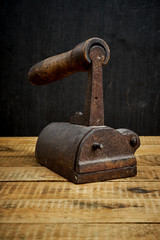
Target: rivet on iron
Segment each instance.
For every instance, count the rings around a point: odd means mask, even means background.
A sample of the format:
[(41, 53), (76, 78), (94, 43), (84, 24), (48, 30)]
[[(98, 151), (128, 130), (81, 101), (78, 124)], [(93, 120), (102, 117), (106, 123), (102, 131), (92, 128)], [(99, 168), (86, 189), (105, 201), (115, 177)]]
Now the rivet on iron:
[(103, 145), (96, 142), (95, 143), (94, 142), (92, 146), (93, 150), (99, 149), (103, 149)]
[(135, 137), (134, 137), (130, 139), (130, 142), (131, 146), (136, 146), (137, 142), (137, 138)]

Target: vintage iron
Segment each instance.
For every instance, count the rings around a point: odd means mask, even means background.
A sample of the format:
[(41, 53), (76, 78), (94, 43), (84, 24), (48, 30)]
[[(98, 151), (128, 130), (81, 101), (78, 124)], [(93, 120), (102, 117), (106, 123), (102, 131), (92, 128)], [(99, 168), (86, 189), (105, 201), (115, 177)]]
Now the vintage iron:
[(81, 43), (71, 50), (65, 53), (45, 59), (32, 67), (28, 74), (30, 82), (35, 85), (43, 85), (66, 77), (76, 72), (84, 71), (88, 71), (88, 80), (85, 103), (84, 113), (77, 113), (70, 119), (70, 123), (63, 123), (58, 122), (52, 123), (45, 127), (40, 134), (36, 146), (36, 159), (43, 165), (75, 183), (80, 183), (93, 182), (118, 178), (131, 177), (137, 174), (136, 160), (133, 154), (140, 145), (140, 141), (138, 135), (132, 131), (127, 129), (114, 129), (104, 125), (103, 87), (102, 72), (102, 65), (106, 65), (110, 57), (110, 51), (108, 46), (104, 40), (97, 38), (92, 38)]

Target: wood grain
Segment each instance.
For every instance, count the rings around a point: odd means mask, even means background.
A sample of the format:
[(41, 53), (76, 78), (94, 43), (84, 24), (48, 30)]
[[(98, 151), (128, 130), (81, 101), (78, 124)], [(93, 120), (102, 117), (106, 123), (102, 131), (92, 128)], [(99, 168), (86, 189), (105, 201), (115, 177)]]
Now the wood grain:
[[(26, 138), (21, 138), (23, 139), (17, 138), (14, 140), (11, 138), (0, 138), (0, 156), (34, 156), (36, 141), (38, 139), (33, 137), (28, 139)], [(159, 141), (160, 143), (160, 137), (155, 138), (153, 139), (152, 137), (150, 141), (148, 141), (148, 144), (143, 145), (143, 141), (146, 142), (144, 141), (146, 140), (142, 140), (140, 148), (136, 151), (136, 155), (154, 155), (159, 154), (160, 150), (160, 146)], [(153, 143), (156, 142), (156, 144)], [(8, 139), (8, 143), (7, 141)]]
[(137, 165), (140, 166), (160, 166), (160, 156), (159, 154), (155, 155), (141, 155), (135, 154), (137, 162)]
[(149, 199), (158, 200), (160, 197), (160, 182), (103, 182), (88, 184), (83, 184), (77, 185), (71, 182), (28, 182), (0, 182), (0, 199), (4, 200), (29, 199), (119, 199), (123, 200), (124, 199)]
[[(0, 156), (0, 167), (37, 167), (42, 165), (39, 163), (38, 162), (35, 158), (35, 156)], [(152, 161), (152, 163), (156, 162), (156, 159)]]
[[(37, 161), (35, 158), (34, 154), (33, 156), (0, 156), (0, 166), (3, 167), (34, 167), (41, 166)], [(140, 166), (160, 166), (160, 155), (137, 155), (136, 153), (137, 165)]]
[(21, 156), (25, 157), (24, 156), (30, 157), (35, 155), (35, 144), (19, 144), (15, 145), (11, 144), (12, 145), (8, 144), (7, 145), (5, 144), (0, 144), (0, 156), (19, 156), (17, 157)]
[(141, 145), (160, 145), (160, 136), (140, 136), (140, 139)]
[(160, 201), (153, 199), (104, 199), (87, 199), (83, 200), (79, 199), (47, 199), (29, 200), (31, 199), (23, 200), (0, 200), (1, 215), (0, 222), (3, 223), (69, 223), (108, 223), (112, 222), (117, 223), (124, 222), (128, 223), (129, 222), (133, 223), (135, 222), (156, 223), (160, 223)]
[[(37, 139), (37, 137), (14, 137), (16, 138), (9, 137), (5, 137), (7, 138), (0, 137), (0, 166), (4, 167), (5, 166), (12, 167), (17, 166), (21, 167), (30, 166), (40, 166), (40, 164), (36, 161), (35, 156), (35, 146)], [(139, 166), (155, 166), (160, 165), (160, 137), (140, 137), (141, 141), (141, 146), (137, 151), (136, 153), (137, 163)]]
[(90, 240), (95, 239), (100, 240), (104, 239), (126, 240), (130, 239), (131, 240), (135, 240), (139, 239), (144, 240), (158, 240), (160, 235), (160, 224), (126, 224), (128, 223), (120, 224), (116, 224), (112, 223), (108, 224), (85, 224), (81, 223), (77, 224), (73, 223), (69, 224), (70, 223), (65, 223), (59, 224), (61, 223), (50, 224), (52, 223), (46, 224), (41, 223), (35, 224), (12, 223), (4, 224), (0, 224), (0, 234), (2, 239), (9, 240), (23, 240), (21, 239), (30, 240), (38, 240), (36, 239), (49, 240), (57, 239), (74, 240), (85, 239)]
[[(0, 137), (0, 144), (5, 145), (9, 145), (26, 144), (32, 145), (36, 144), (37, 138), (38, 137)], [(160, 145), (160, 136), (140, 136), (141, 145)]]
[(79, 239), (121, 239), (125, 240), (132, 239), (155, 240), (159, 239), (160, 233), (160, 150), (160, 137), (141, 137), (141, 147), (136, 153), (138, 168), (138, 176), (131, 178), (119, 179), (95, 183), (77, 185), (70, 182), (41, 165), (35, 160), (34, 151), (37, 138), (33, 137), (15, 138), (9, 137), (7, 138), (0, 138), (0, 205), (1, 209), (0, 216), (0, 235), (3, 240), (20, 239), (68, 239), (66, 240)]
[(39, 167), (1, 167), (0, 169), (1, 181), (67, 181), (67, 180), (55, 173), (45, 167), (41, 167), (43, 166)]
[[(50, 170), (45, 167), (0, 167), (1, 182), (2, 181), (69, 181), (64, 178)], [(139, 166), (137, 176), (130, 178), (120, 178), (122, 179), (108, 180), (111, 181), (155, 181), (153, 182), (159, 181), (160, 177), (160, 166), (148, 166), (142, 167), (144, 166)]]
[(139, 155), (145, 155), (143, 154), (148, 155), (154, 155), (152, 154), (156, 155), (159, 154), (160, 150), (160, 145), (141, 145), (141, 146), (138, 150), (137, 148), (136, 154)]

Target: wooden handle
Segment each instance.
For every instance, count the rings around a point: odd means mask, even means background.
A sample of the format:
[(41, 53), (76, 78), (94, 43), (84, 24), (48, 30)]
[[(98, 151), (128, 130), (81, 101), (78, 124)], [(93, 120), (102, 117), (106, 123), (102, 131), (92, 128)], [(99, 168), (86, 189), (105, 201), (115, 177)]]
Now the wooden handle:
[(107, 64), (108, 61), (110, 56), (110, 51), (108, 46), (104, 40), (97, 38), (91, 38), (81, 43), (71, 50), (67, 52), (51, 57), (48, 58), (38, 63), (29, 69), (28, 76), (30, 82), (35, 85), (40, 85), (47, 84), (54, 81), (64, 78), (76, 72), (84, 71), (88, 71), (91, 60), (89, 56), (90, 48), (93, 46), (101, 46), (105, 50), (106, 54), (105, 60), (104, 60), (103, 64)]

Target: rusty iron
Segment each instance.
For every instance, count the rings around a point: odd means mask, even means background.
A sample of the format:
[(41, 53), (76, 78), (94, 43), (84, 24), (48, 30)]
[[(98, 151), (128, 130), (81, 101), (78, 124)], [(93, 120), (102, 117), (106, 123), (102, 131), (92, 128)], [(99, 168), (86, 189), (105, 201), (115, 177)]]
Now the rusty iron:
[(36, 146), (36, 159), (43, 165), (64, 177), (75, 183), (80, 183), (93, 182), (118, 178), (129, 177), (135, 176), (137, 173), (136, 160), (134, 154), (137, 149), (140, 145), (140, 141), (138, 135), (132, 131), (127, 129), (114, 129), (110, 127), (104, 126), (103, 86), (102, 71), (102, 66), (107, 64), (110, 57), (110, 51), (108, 46), (103, 39), (93, 38), (81, 43), (71, 50), (67, 52), (44, 60), (35, 65), (28, 72), (29, 80), (32, 84), (39, 85), (50, 83), (68, 76), (76, 72), (83, 71), (88, 71), (88, 79), (85, 102), (84, 111), (83, 113), (75, 113), (75, 115), (70, 118), (70, 123), (51, 123), (43, 129), (38, 138)]

